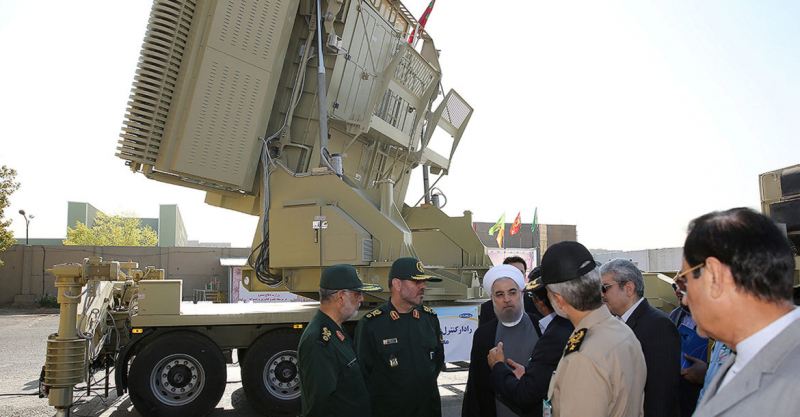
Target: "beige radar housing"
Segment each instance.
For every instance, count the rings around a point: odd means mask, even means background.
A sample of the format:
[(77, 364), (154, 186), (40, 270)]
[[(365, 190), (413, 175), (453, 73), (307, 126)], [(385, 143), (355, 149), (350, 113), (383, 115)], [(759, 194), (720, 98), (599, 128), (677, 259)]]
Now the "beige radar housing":
[(759, 187), (762, 213), (769, 217), (780, 225), (785, 228), (795, 257), (794, 297), (795, 303), (800, 302), (800, 257), (798, 257), (798, 248), (800, 248), (800, 164), (767, 172), (759, 175)]
[[(365, 282), (385, 285), (390, 264), (401, 256), (419, 257), (428, 270), (447, 279), (430, 287), (425, 300), (455, 300), (479, 296), (478, 276), (492, 265), (472, 226), (471, 212), (451, 219), (435, 203), (412, 207), (404, 204), (412, 170), (421, 167), (426, 181), (425, 201), (429, 203), (428, 173), (445, 176), (474, 109), (455, 90), (443, 91), (442, 72), (433, 40), (399, 1), (383, 0), (193, 1), (154, 1), (117, 153), (134, 170), (151, 179), (206, 191), (206, 203), (261, 217), (243, 280), (250, 291), (284, 290), (316, 298), (320, 271), (331, 264), (355, 264)], [(443, 137), (452, 142), (447, 152), (435, 152), (428, 144)], [(389, 298), (386, 292), (369, 296), (374, 300)]]

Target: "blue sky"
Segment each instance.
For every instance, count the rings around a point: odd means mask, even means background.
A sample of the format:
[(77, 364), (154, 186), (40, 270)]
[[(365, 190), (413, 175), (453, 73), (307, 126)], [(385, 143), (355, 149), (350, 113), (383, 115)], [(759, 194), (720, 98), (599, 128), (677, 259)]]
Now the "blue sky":
[[(800, 162), (800, 27), (796, 24), (800, 3), (787, 1), (602, 1), (588, 2), (438, 0), (427, 26), (441, 52), (444, 89), (455, 88), (476, 110), (452, 164), (451, 175), (438, 182), (449, 200), (444, 210), (452, 216), (471, 210), (476, 221), (494, 222), (504, 211), (510, 222), (518, 211), (528, 223), (539, 206), (539, 222), (577, 224), (579, 240), (592, 248), (637, 249), (681, 246), (689, 220), (709, 211), (739, 206), (759, 207), (758, 174)], [(0, 70), (0, 127), (0, 163), (17, 169), (22, 188), (12, 196), (9, 215), (16, 237), (25, 237), (19, 208), (36, 215), (31, 225), (31, 237), (61, 237), (65, 234), (67, 201), (86, 201), (109, 213), (133, 211), (144, 217), (157, 217), (158, 204), (179, 204), (191, 240), (231, 242), (238, 246), (250, 246), (257, 219), (203, 204), (202, 192), (159, 183), (131, 173), (114, 154), (149, 11), (148, 1), (31, 2), (0, 0), (0, 52), (5, 58)], [(420, 16), (428, 0), (405, 1), (411, 12)], [(422, 191), (418, 174), (406, 202), (416, 202)]]

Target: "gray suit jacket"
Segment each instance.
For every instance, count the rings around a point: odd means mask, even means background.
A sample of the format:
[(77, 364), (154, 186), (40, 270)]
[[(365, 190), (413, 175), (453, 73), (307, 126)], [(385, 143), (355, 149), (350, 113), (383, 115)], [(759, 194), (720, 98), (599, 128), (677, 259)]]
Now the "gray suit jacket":
[(717, 392), (719, 385), (736, 358), (733, 354), (720, 368), (707, 390), (693, 417), (739, 416), (792, 417), (800, 415), (800, 320), (797, 320), (779, 334), (756, 355), (721, 391)]

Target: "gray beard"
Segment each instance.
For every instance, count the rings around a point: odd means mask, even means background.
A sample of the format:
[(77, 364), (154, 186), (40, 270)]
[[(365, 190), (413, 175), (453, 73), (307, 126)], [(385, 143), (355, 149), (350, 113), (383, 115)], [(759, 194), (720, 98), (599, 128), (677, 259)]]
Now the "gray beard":
[(344, 306), (340, 312), (341, 316), (343, 317), (344, 321), (347, 321), (353, 318), (357, 315), (360, 304), (354, 308), (352, 312), (348, 315), (346, 316), (345, 314), (347, 310), (347, 309), (351, 308), (352, 304), (352, 303), (348, 302), (346, 306)]
[(519, 320), (523, 313), (523, 309), (519, 305), (517, 309), (510, 310), (505, 311), (495, 308), (495, 313), (499, 321), (506, 324), (514, 323), (514, 322)]

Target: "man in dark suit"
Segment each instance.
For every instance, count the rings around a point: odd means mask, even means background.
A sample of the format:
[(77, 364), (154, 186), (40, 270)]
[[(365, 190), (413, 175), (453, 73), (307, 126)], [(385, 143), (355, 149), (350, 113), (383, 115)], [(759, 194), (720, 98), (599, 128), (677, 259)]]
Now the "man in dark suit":
[(644, 279), (638, 268), (631, 262), (625, 259), (614, 259), (601, 266), (600, 270), (602, 281), (601, 291), (603, 300), (612, 314), (616, 315), (632, 329), (641, 345), (647, 368), (647, 376), (644, 391), (644, 417), (678, 417), (680, 413), (678, 397), (680, 378), (681, 337), (675, 326), (666, 314), (651, 306), (644, 297)]
[[(493, 319), (496, 318), (492, 304), (492, 300), (488, 300), (480, 306), (478, 319), (479, 321), (479, 327), (489, 322)], [(517, 268), (522, 272), (523, 277), (527, 269), (527, 264), (524, 259), (518, 256), (511, 256), (504, 259), (503, 264), (513, 266)], [(527, 296), (523, 298), (524, 311), (536, 321), (542, 318), (541, 314), (539, 313), (530, 297)]]
[(531, 274), (532, 279), (525, 288), (532, 296), (532, 300), (543, 317), (537, 324), (542, 334), (535, 346), (529, 364), (519, 364), (510, 359), (507, 362), (511, 368), (497, 364), (505, 360), (503, 346), (498, 346), (497, 352), (490, 352), (488, 362), (492, 370), (490, 376), (490, 387), (504, 403), (521, 415), (542, 416), (542, 400), (546, 398), (551, 378), (563, 353), (566, 344), (574, 328), (573, 324), (567, 319), (556, 314), (538, 275), (538, 267)]
[(509, 265), (498, 265), (489, 270), (484, 277), (484, 290), (491, 295), (492, 307), (495, 311), (496, 318), (477, 329), (473, 336), (469, 373), (462, 406), (462, 416), (509, 416), (517, 416), (516, 412), (497, 400), (489, 385), (489, 377), (490, 369), (486, 362), (487, 353), (499, 343), (505, 344), (510, 356), (516, 360), (525, 363), (529, 360), (532, 348), (539, 338), (535, 330), (537, 323), (524, 312), (522, 305), (523, 290), (525, 286), (523, 274), (516, 268)]

